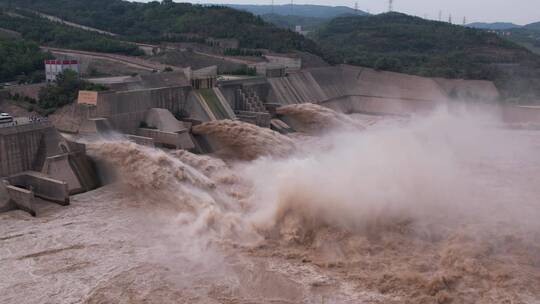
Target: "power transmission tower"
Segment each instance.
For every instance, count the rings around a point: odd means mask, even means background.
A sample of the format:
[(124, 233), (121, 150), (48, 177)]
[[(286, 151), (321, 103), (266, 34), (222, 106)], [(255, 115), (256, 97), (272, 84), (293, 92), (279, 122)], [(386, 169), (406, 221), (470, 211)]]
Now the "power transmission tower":
[(449, 14), (448, 23), (452, 24), (452, 16), (453, 15)]
[(294, 0), (291, 0), (291, 15), (294, 15)]
[(439, 22), (442, 21), (442, 10), (439, 10), (438, 19)]
[(463, 25), (465, 26), (467, 23), (467, 18), (465, 17), (463, 17)]
[(271, 3), (271, 13), (274, 14), (274, 0), (272, 0)]
[(359, 11), (358, 2), (355, 2), (355, 8), (354, 8), (356, 13), (357, 15)]
[(391, 12), (393, 11), (393, 0), (389, 0), (389, 4), (388, 11)]

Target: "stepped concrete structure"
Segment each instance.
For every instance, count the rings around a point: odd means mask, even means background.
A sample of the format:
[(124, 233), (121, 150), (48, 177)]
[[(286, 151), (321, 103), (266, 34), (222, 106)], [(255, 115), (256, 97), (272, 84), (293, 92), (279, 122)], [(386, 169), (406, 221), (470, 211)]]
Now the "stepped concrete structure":
[(190, 123), (178, 121), (167, 109), (154, 108), (149, 110), (146, 115), (144, 122), (145, 122), (145, 126), (138, 129), (138, 135), (144, 138), (152, 138), (154, 145), (164, 147), (179, 149), (193, 150), (196, 147), (189, 132), (191, 125)]
[[(303, 69), (293, 68), (284, 69), (282, 64), (280, 69), (275, 73), (259, 76), (218, 76), (217, 67), (213, 66), (197, 70), (185, 69), (181, 71), (137, 76), (105, 78), (90, 80), (109, 86), (109, 91), (97, 92), (95, 102), (79, 105), (74, 109), (59, 112), (65, 114), (55, 121), (62, 131), (84, 134), (100, 134), (114, 131), (125, 134), (133, 140), (147, 144), (203, 152), (204, 148), (190, 132), (191, 125), (209, 121), (225, 119), (240, 120), (263, 127), (269, 127), (284, 133), (291, 132), (291, 128), (276, 115), (275, 109), (282, 105), (305, 103), (313, 103), (325, 106), (344, 113), (359, 113), (375, 115), (409, 115), (413, 113), (426, 113), (459, 101), (473, 100), (494, 104), (499, 98), (499, 93), (493, 83), (486, 81), (453, 80), (422, 77), (347, 65)], [(505, 110), (506, 117), (524, 116), (515, 110)], [(184, 127), (170, 129), (171, 125)], [(286, 58), (293, 64), (294, 58)], [(69, 118), (80, 114), (78, 119)]]
[(16, 208), (23, 209), (36, 216), (35, 206), (37, 197), (63, 204), (68, 204), (70, 195), (91, 190), (98, 186), (99, 182), (92, 163), (86, 156), (85, 145), (65, 140), (49, 121), (37, 121), (18, 119), (21, 123), (0, 127), (0, 189), (0, 210)]
[(396, 73), (377, 71), (365, 68), (342, 65), (341, 66), (307, 69), (279, 78), (272, 78), (268, 80), (271, 86), (271, 92), (267, 98), (270, 103), (290, 104), (311, 102), (324, 105), (345, 112), (358, 112), (380, 114), (401, 114), (432, 109), (438, 105), (443, 104), (449, 101), (449, 96), (439, 84), (433, 79)]
[(67, 106), (51, 116), (51, 121), (23, 121), (19, 124), (0, 127), (0, 211), (17, 208), (36, 214), (36, 206), (43, 199), (65, 205), (69, 203), (69, 196), (96, 188), (99, 183), (93, 164), (86, 156), (85, 146), (65, 139), (57, 130), (87, 136), (97, 136), (114, 132), (125, 134), (128, 139), (144, 145), (206, 153), (214, 151), (210, 142), (203, 136), (191, 134), (192, 125), (215, 120), (240, 120), (283, 133), (295, 132), (286, 122), (288, 117), (278, 115), (276, 109), (283, 105), (313, 103), (328, 107), (344, 113), (358, 113), (374, 115), (410, 115), (414, 113), (427, 113), (441, 107), (450, 109), (464, 105), (470, 108), (477, 107), (497, 114), (506, 122), (520, 127), (523, 123), (540, 125), (540, 108), (496, 105), (500, 97), (494, 84), (487, 81), (454, 80), (422, 77), (344, 65), (304, 69), (280, 69), (262, 76), (218, 76), (216, 66), (194, 71), (188, 68), (182, 71), (135, 76), (92, 79), (90, 81), (108, 86), (109, 91), (81, 93), (80, 103)]
[(240, 120), (263, 127), (270, 127), (271, 116), (265, 104), (265, 101), (270, 91), (270, 87), (268, 83), (268, 78), (264, 77), (244, 77), (246, 78), (229, 79), (223, 80), (219, 82), (219, 90), (234, 111), (236, 117)]

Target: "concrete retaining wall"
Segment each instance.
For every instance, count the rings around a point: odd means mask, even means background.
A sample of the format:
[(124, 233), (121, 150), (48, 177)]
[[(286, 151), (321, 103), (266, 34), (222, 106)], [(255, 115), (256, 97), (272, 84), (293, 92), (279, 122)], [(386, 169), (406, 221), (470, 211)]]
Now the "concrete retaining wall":
[(339, 112), (348, 113), (362, 113), (380, 115), (408, 115), (414, 113), (428, 113), (435, 110), (440, 106), (445, 106), (445, 104), (434, 101), (414, 100), (407, 100), (392, 98), (364, 97), (365, 96), (343, 96), (345, 97), (335, 99), (321, 103), (323, 105)]
[(90, 118), (83, 121), (79, 129), (79, 134), (105, 134), (113, 131), (113, 129), (108, 119), (106, 118)]
[(2, 181), (0, 181), (0, 212), (5, 212), (11, 210), (15, 208), (15, 205), (11, 202), (9, 194), (7, 188), (8, 185)]
[(34, 204), (35, 200), (34, 193), (31, 191), (26, 189), (13, 186), (10, 185), (5, 188), (9, 194), (11, 201), (14, 205), (14, 207), (25, 211), (29, 213), (33, 216), (36, 216), (36, 212)]
[[(344, 65), (339, 66), (308, 69), (293, 73), (286, 77), (267, 79), (272, 88), (268, 102), (281, 104), (310, 103), (324, 104), (333, 108), (339, 108), (347, 112), (355, 111), (364, 112), (399, 114), (407, 113), (411, 111), (432, 109), (441, 104), (446, 104), (450, 100), (444, 89), (433, 79), (391, 72), (377, 71), (366, 68)], [(464, 84), (460, 82), (447, 84), (451, 86), (463, 86)], [(486, 88), (489, 84), (482, 83)]]
[(7, 179), (10, 185), (27, 189), (32, 189), (35, 195), (44, 199), (58, 203), (62, 205), (69, 205), (69, 193), (68, 184), (65, 182), (53, 179), (39, 172), (28, 171), (23, 173), (12, 176)]
[(272, 78), (268, 79), (272, 89), (268, 101), (274, 103), (288, 104), (303, 103), (318, 103), (328, 98), (314, 78), (309, 72), (300, 72), (300, 73), (289, 75), (288, 77), (276, 78)]
[(135, 134), (140, 122), (144, 120), (147, 111), (152, 108), (159, 108), (168, 109), (171, 113), (184, 112), (189, 112), (188, 105), (188, 98), (191, 88), (182, 86), (180, 87), (172, 87), (119, 92), (104, 92), (99, 94), (97, 108), (95, 117), (103, 117), (109, 120), (113, 128), (128, 134)]
[(79, 179), (77, 175), (73, 169), (70, 163), (69, 154), (65, 154), (47, 158), (42, 172), (48, 176), (57, 180), (63, 181), (67, 183), (70, 193), (78, 193), (83, 192), (84, 188)]
[(49, 121), (29, 124), (5, 128), (0, 128), (0, 177), (15, 174), (23, 171), (32, 170), (40, 171), (47, 156), (63, 153), (60, 145), (63, 141), (60, 135)]
[(150, 147), (155, 147), (154, 141), (152, 138), (134, 135), (128, 135), (127, 138), (131, 141), (137, 144)]
[(519, 123), (528, 124), (540, 124), (540, 107), (512, 106), (503, 106), (500, 111), (503, 122), (513, 124)]
[(174, 147), (177, 149), (194, 150), (195, 146), (189, 134), (188, 130), (183, 131), (178, 133), (159, 131), (160, 130), (140, 128), (138, 130), (138, 135), (144, 137), (151, 138), (156, 145), (161, 145), (170, 147)]

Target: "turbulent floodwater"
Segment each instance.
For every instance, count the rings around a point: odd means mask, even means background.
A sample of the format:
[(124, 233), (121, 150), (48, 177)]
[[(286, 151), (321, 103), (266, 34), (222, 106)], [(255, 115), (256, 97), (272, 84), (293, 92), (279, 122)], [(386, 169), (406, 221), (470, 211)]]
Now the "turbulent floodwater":
[[(228, 122), (203, 126), (198, 132), (214, 135), (227, 150), (223, 160), (210, 156), (199, 156), (183, 151), (165, 152), (114, 139), (88, 143), (89, 152), (97, 159), (107, 159), (107, 168), (115, 170), (116, 182), (103, 188), (74, 197), (69, 208), (44, 203), (38, 219), (18, 211), (0, 215), (0, 303), (540, 303), (540, 161), (540, 132), (496, 129), (497, 122), (488, 117), (438, 113), (426, 118), (380, 120), (358, 116), (345, 118), (339, 123), (321, 125), (321, 133), (314, 125), (314, 120), (297, 114), (299, 109), (288, 110), (313, 136), (296, 136), (292, 139), (245, 124)], [(326, 112), (318, 114), (335, 119), (342, 117)], [(309, 105), (308, 111), (319, 112)]]

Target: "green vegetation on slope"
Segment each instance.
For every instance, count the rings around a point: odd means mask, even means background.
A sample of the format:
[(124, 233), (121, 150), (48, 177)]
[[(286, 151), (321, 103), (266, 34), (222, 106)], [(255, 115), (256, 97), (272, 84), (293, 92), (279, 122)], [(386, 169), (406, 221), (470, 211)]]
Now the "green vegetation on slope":
[(540, 30), (535, 30), (527, 27), (518, 28), (504, 31), (498, 31), (499, 35), (516, 43), (523, 46), (531, 51), (536, 54), (540, 55)]
[(64, 25), (44, 19), (34, 14), (17, 10), (15, 15), (13, 10), (4, 10), (0, 12), (0, 28), (11, 30), (20, 33), (24, 39), (33, 41), (41, 45), (91, 51), (126, 54), (129, 55), (142, 55), (143, 53), (137, 46), (127, 43), (119, 41), (116, 38)]
[(481, 30), (432, 21), (397, 13), (391, 13), (373, 16), (340, 17), (332, 20), (312, 36), (320, 45), (327, 60), (333, 63), (345, 63), (423, 76), (474, 79), (483, 79), (495, 81), (505, 98), (510, 99), (535, 100), (540, 94), (540, 57), (517, 45), (494, 34)]
[(293, 50), (307, 51), (317, 53), (317, 47), (315, 43), (293, 32), (281, 29), (265, 22), (261, 18), (248, 13), (221, 6), (203, 6), (186, 3), (175, 3), (171, 0), (160, 2), (141, 3), (115, 0), (11, 0), (12, 5), (41, 12), (59, 17), (65, 20), (119, 34), (126, 39), (143, 42), (180, 41), (186, 41), (192, 39), (204, 39), (209, 37), (220, 38), (235, 38), (239, 40), (241, 48), (264, 48), (279, 52)]
[(483, 23), (485, 22), (474, 22), (476, 23), (472, 23), (465, 25), (468, 27), (480, 29), (491, 30), (507, 30), (516, 28), (520, 28), (522, 26), (513, 23), (505, 22)]
[(311, 31), (315, 30), (324, 23), (330, 20), (328, 18), (310, 17), (291, 15), (286, 16), (282, 15), (274, 14), (266, 14), (261, 16), (265, 21), (273, 24), (281, 28), (284, 28), (294, 30), (297, 25), (302, 26), (303, 30), (307, 31)]
[(227, 6), (237, 9), (247, 11), (257, 15), (273, 14), (285, 16), (310, 17), (329, 19), (344, 15), (367, 15), (367, 13), (361, 10), (357, 11), (350, 7), (342, 6), (309, 5), (297, 4), (293, 6), (289, 4), (281, 5), (240, 5), (228, 4)]
[(76, 73), (70, 70), (67, 70), (57, 76), (57, 79), (54, 84), (48, 85), (40, 90), (38, 104), (41, 109), (45, 111), (44, 115), (54, 112), (56, 109), (73, 102), (77, 99), (78, 90), (102, 91), (108, 89), (101, 85), (93, 84), (80, 79)]
[(524, 26), (524, 28), (531, 30), (533, 30), (540, 31), (540, 22), (534, 22), (536, 23), (531, 23)]
[(17, 80), (21, 82), (29, 82), (33, 83), (41, 81), (45, 79), (44, 70), (44, 60), (49, 59), (52, 55), (42, 52), (37, 44), (19, 39), (0, 39), (0, 81), (4, 82)]

